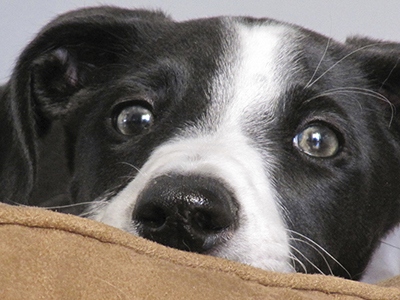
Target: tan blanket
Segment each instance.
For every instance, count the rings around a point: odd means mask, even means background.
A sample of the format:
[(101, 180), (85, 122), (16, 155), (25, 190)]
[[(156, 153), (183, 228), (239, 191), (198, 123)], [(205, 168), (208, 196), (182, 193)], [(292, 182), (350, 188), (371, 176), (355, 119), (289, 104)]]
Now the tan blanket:
[(0, 299), (176, 299), (283, 299), (287, 300), (306, 299), (389, 299), (400, 299), (400, 278), (393, 278), (379, 286), (350, 281), (329, 276), (296, 274), (283, 274), (265, 271), (222, 259), (174, 250), (131, 235), (122, 231), (97, 222), (69, 215), (65, 215), (36, 208), (16, 207), (0, 204)]

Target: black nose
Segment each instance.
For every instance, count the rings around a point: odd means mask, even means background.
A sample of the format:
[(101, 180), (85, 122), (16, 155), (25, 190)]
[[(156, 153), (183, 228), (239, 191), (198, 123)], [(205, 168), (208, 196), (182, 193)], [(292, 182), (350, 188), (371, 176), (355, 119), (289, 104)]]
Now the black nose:
[(163, 175), (152, 180), (138, 198), (133, 215), (133, 220), (137, 227), (139, 235), (164, 245), (183, 250), (202, 253), (227, 240), (238, 225), (238, 214), (239, 206), (232, 193), (221, 181), (210, 177), (190, 175)]

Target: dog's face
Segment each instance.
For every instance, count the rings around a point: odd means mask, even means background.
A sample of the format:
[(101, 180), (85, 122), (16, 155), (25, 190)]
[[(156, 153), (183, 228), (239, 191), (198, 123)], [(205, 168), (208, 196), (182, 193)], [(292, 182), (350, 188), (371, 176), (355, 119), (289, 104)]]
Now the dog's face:
[(88, 210), (92, 218), (171, 247), (227, 258), (269, 270), (331, 273), (356, 279), (361, 275), (379, 241), (399, 220), (400, 171), (399, 148), (399, 122), (395, 113), (399, 92), (400, 70), (397, 65), (400, 46), (358, 39), (341, 44), (301, 28), (269, 20), (255, 20), (247, 18), (217, 18), (176, 23), (157, 13), (106, 8), (85, 10), (65, 15), (46, 27), (21, 57), (17, 73), (27, 72), (31, 74), (29, 85), (22, 81), (17, 84), (30, 89), (42, 127), (54, 118), (61, 118), (65, 124), (71, 174), (71, 193), (77, 201), (94, 201)]

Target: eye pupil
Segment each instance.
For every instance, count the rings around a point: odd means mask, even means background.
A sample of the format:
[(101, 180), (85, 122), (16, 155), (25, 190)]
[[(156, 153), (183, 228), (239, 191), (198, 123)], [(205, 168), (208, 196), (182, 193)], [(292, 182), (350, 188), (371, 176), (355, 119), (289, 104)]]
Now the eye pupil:
[(143, 130), (148, 129), (152, 125), (153, 121), (153, 116), (150, 110), (149, 110), (144, 107), (137, 105), (128, 106), (119, 111), (118, 115), (116, 117), (115, 122), (115, 126), (119, 132), (123, 134), (128, 136), (137, 134)]
[(327, 126), (319, 125), (311, 125), (303, 130), (302, 132), (295, 136), (293, 142), (296, 148), (308, 155), (315, 157), (320, 157), (325, 158), (334, 156), (339, 150), (340, 146), (339, 139), (336, 133)]

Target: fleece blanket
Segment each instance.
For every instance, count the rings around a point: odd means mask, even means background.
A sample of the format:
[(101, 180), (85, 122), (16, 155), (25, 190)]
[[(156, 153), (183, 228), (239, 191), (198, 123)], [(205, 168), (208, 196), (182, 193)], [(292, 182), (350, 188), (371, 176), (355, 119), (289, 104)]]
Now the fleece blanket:
[(184, 252), (168, 248), (94, 221), (32, 207), (19, 207), (0, 204), (0, 299), (175, 299), (283, 299), (287, 300), (308, 299), (338, 299), (389, 300), (400, 299), (400, 278), (394, 278), (377, 285), (373, 285), (336, 278), (331, 276), (296, 274), (283, 274), (265, 271), (245, 265), (219, 258)]

